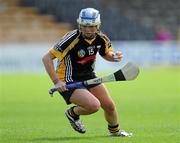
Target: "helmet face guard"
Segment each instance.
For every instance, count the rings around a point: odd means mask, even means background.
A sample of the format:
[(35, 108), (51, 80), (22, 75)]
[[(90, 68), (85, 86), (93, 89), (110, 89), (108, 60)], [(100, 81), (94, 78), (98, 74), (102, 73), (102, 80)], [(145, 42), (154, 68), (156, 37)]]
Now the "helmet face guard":
[(84, 26), (97, 26), (98, 31), (101, 23), (99, 11), (93, 8), (85, 8), (87, 9), (82, 9), (77, 20), (77, 21), (79, 28), (79, 30), (81, 25)]

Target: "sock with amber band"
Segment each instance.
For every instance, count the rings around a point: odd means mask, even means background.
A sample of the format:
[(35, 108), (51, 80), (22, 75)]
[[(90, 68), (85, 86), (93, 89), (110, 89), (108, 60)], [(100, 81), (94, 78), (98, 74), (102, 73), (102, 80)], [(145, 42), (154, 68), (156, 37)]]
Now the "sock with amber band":
[(120, 128), (119, 130), (119, 124), (113, 126), (112, 125), (108, 125), (108, 129), (111, 134), (115, 134), (119, 132)]
[(77, 106), (72, 106), (74, 107), (71, 107), (68, 111), (71, 116), (74, 120), (78, 120), (79, 119), (79, 115), (78, 115), (74, 112), (74, 108)]

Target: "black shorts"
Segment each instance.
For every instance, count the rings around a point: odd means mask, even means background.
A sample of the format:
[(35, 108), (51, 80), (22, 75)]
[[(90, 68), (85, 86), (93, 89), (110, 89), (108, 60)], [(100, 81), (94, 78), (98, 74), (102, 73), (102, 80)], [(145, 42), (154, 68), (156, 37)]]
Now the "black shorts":
[[(77, 87), (70, 89), (67, 91), (63, 92), (59, 92), (60, 94), (64, 99), (66, 103), (67, 104), (71, 104), (70, 99), (70, 98), (75, 90), (78, 89), (85, 89), (89, 90), (89, 89), (98, 85), (100, 84), (94, 84), (96, 85), (91, 85), (83, 87)], [(89, 75), (85, 77), (87, 78), (85, 79), (81, 80), (83, 79), (77, 81), (77, 82), (86, 80), (96, 78), (96, 75), (94, 74), (90, 75), (89, 77)], [(66, 83), (66, 84), (70, 84), (74, 82), (68, 82), (70, 83)]]

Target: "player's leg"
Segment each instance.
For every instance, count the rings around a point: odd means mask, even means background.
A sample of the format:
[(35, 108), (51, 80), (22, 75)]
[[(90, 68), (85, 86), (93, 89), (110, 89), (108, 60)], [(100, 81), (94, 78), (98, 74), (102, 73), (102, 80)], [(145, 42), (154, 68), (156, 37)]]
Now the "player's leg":
[(105, 84), (101, 84), (99, 85), (89, 89), (90, 92), (99, 100), (104, 111), (105, 119), (107, 120), (108, 124), (108, 128), (111, 135), (126, 136), (130, 136), (132, 135), (124, 131), (120, 130), (120, 127), (118, 121), (118, 114), (114, 103), (111, 97), (110, 95), (109, 97), (109, 93), (108, 91), (104, 85)]
[(85, 133), (85, 131), (86, 131), (84, 126), (80, 120), (79, 116), (82, 115), (86, 115), (91, 114), (97, 111), (100, 107), (100, 103), (97, 98), (93, 95), (86, 89), (76, 89), (72, 94), (69, 100), (70, 100), (70, 102), (75, 104), (77, 106), (74, 106), (67, 110), (66, 111), (65, 113), (70, 122), (71, 126), (77, 131), (80, 133)]
[(77, 106), (73, 108), (74, 113), (78, 115), (86, 115), (91, 114), (95, 112), (100, 108), (100, 104), (99, 100), (86, 89), (76, 89), (73, 93), (71, 97), (70, 98), (70, 102), (76, 104), (74, 105), (78, 105)]
[(99, 85), (89, 89), (90, 92), (100, 101), (101, 105), (102, 109), (103, 108), (105, 116), (106, 121), (107, 119), (108, 124), (114, 126), (118, 124), (118, 117), (115, 105), (111, 97), (111, 95), (110, 97), (108, 91), (103, 84), (101, 84)]

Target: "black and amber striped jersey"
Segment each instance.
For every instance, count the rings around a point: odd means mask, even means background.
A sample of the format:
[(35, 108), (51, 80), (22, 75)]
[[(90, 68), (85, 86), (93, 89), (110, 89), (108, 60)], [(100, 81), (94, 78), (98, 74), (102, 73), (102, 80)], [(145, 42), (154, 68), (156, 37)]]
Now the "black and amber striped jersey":
[(79, 30), (75, 30), (66, 34), (54, 47), (50, 49), (50, 51), (58, 60), (57, 68), (56, 71), (59, 78), (60, 79), (65, 82), (71, 82), (85, 80), (93, 74), (94, 74), (94, 66), (96, 59), (96, 55), (98, 52), (101, 56), (105, 56), (107, 52), (111, 51), (113, 50), (110, 41), (105, 34), (104, 34), (100, 32), (96, 35), (96, 37), (90, 40), (84, 38)]

